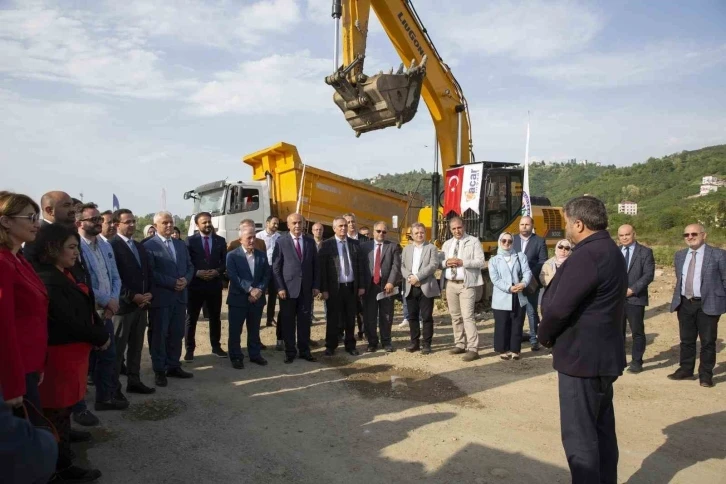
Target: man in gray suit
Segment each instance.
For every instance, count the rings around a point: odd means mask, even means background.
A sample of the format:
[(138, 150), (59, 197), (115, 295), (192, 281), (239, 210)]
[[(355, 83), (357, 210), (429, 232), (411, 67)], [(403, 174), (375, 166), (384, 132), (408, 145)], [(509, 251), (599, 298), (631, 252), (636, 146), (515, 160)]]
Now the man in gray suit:
[(652, 250), (636, 242), (636, 232), (632, 225), (626, 224), (619, 227), (618, 236), (620, 244), (619, 248), (625, 260), (628, 274), (628, 289), (626, 295), (626, 302), (623, 320), (623, 334), (625, 339), (626, 326), (629, 322), (633, 339), (631, 363), (628, 369), (628, 373), (638, 373), (642, 371), (642, 360), (646, 345), (644, 325), (644, 316), (645, 308), (649, 303), (648, 285), (654, 280), (655, 263)]
[(691, 224), (685, 228), (683, 236), (689, 248), (676, 252), (674, 260), (675, 270), (677, 278), (671, 305), (671, 312), (677, 311), (680, 337), (680, 367), (667, 378), (674, 380), (691, 379), (694, 373), (696, 354), (696, 340), (700, 337), (701, 344), (699, 372), (700, 386), (705, 387), (714, 387), (712, 376), (716, 358), (716, 343), (718, 322), (721, 314), (726, 313), (726, 251), (705, 244), (707, 235), (703, 226), (699, 224)]
[[(362, 249), (367, 261), (363, 282), (367, 285), (364, 304), (365, 322), (364, 326), (368, 343), (367, 352), (372, 353), (378, 349), (379, 341), (378, 331), (380, 331), (380, 343), (387, 353), (394, 351), (391, 341), (391, 332), (394, 308), (393, 293), (394, 288), (401, 282), (401, 254), (399, 245), (385, 239), (387, 232), (386, 222), (380, 221), (374, 224), (373, 239), (362, 243)], [(388, 296), (378, 300), (377, 295), (383, 292)]]
[[(406, 349), (407, 353), (421, 350), (421, 354), (430, 354), (433, 334), (433, 300), (440, 295), (440, 288), (434, 274), (438, 267), (439, 263), (437, 250), (435, 246), (425, 241), (425, 226), (418, 222), (411, 225), (411, 235), (414, 243), (408, 244), (403, 250), (401, 271), (403, 279), (403, 292), (408, 308), (411, 343)], [(420, 343), (421, 336), (421, 326), (418, 321), (420, 317), (423, 328), (423, 344)]]
[(193, 374), (182, 369), (180, 362), (184, 332), (187, 300), (187, 285), (192, 278), (195, 270), (186, 246), (183, 241), (171, 238), (174, 226), (172, 214), (163, 210), (154, 216), (154, 224), (157, 234), (143, 243), (149, 258), (153, 275), (152, 296), (150, 314), (150, 350), (156, 386), (163, 387), (168, 386), (167, 377), (184, 378), (191, 378)]

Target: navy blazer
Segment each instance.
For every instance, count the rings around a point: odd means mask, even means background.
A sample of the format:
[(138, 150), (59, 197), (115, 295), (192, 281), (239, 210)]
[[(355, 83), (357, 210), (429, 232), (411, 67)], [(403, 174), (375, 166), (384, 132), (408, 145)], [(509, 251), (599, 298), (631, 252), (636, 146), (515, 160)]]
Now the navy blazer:
[(267, 259), (267, 253), (254, 249), (255, 267), (254, 278), (251, 274), (244, 249), (240, 247), (229, 252), (226, 257), (227, 274), (230, 282), (229, 285), (228, 295), (226, 303), (231, 306), (240, 307), (251, 305), (248, 298), (249, 292), (253, 287), (262, 290), (262, 296), (254, 304), (254, 306), (264, 306), (266, 302), (265, 295), (271, 275), (271, 269)]
[(118, 270), (121, 280), (121, 287), (118, 316), (130, 313), (139, 308), (132, 300), (137, 295), (151, 292), (153, 279), (151, 264), (146, 250), (142, 244), (136, 241), (132, 241), (139, 253), (140, 265), (127, 243), (119, 236), (117, 235), (109, 241), (113, 249), (116, 260)]
[[(223, 277), (226, 271), (226, 258), (227, 252), (225, 239), (213, 233), (210, 236), (210, 261), (206, 259), (203, 243), (202, 234), (195, 234), (187, 238), (186, 243), (195, 272), (194, 278), (190, 281), (189, 290), (221, 290), (223, 285)], [(196, 277), (196, 271), (201, 270), (209, 270), (214, 268), (219, 272), (220, 276), (210, 280), (206, 281)]]
[(174, 260), (159, 236), (154, 236), (143, 243), (150, 260), (153, 276), (152, 293), (153, 297), (151, 307), (168, 307), (174, 304), (187, 304), (188, 285), (183, 291), (174, 291), (177, 279), (184, 277), (187, 282), (191, 281), (194, 274), (194, 269), (186, 246), (181, 240), (171, 239), (176, 253), (176, 260)]
[[(635, 242), (632, 247), (632, 251), (630, 255), (630, 263), (627, 269), (628, 273), (628, 288), (632, 290), (634, 294), (626, 299), (628, 304), (639, 306), (648, 306), (649, 302), (649, 297), (648, 286), (654, 280), (655, 264), (652, 249)], [(622, 245), (618, 249), (622, 252)]]
[[(539, 280), (542, 267), (548, 259), (548, 254), (545, 239), (533, 233), (530, 237), (525, 250), (524, 253), (527, 257), (529, 266), (533, 277), (541, 287), (541, 284)], [(516, 252), (521, 252), (522, 241), (520, 235), (518, 234), (513, 236), (513, 250)]]
[(301, 235), (303, 257), (302, 262), (296, 252), (292, 235), (288, 233), (278, 238), (273, 252), (272, 271), (277, 291), (284, 289), (287, 293), (287, 297), (295, 299), (301, 297), (312, 298), (312, 289), (320, 289), (320, 283), (317, 248), (314, 239), (305, 235)]
[[(322, 242), (321, 246), (318, 253), (319, 258), (320, 276), (320, 288), (321, 292), (328, 292), (330, 297), (336, 297), (339, 291), (339, 276), (341, 269), (341, 263), (337, 247), (337, 238), (334, 236)], [(358, 241), (348, 238), (348, 250), (353, 276), (354, 294), (357, 298), (358, 289), (367, 287), (362, 278), (365, 272), (365, 265), (366, 261)]]
[[(726, 313), (726, 251), (706, 244), (704, 251), (704, 258), (701, 270), (701, 286), (702, 310), (706, 315), (716, 316)], [(674, 262), (676, 274), (676, 283), (670, 309), (672, 313), (677, 310), (681, 302), (682, 274), (686, 256), (689, 249), (684, 249), (675, 253)]]

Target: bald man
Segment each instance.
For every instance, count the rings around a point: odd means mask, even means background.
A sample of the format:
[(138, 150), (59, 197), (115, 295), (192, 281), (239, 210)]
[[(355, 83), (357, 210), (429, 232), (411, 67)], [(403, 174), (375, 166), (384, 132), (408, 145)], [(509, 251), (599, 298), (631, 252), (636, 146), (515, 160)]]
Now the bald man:
[(631, 362), (628, 369), (628, 373), (638, 373), (642, 371), (642, 360), (646, 345), (644, 325), (644, 311), (649, 302), (648, 286), (654, 279), (655, 264), (652, 250), (636, 242), (636, 234), (635, 229), (632, 225), (626, 224), (618, 228), (619, 248), (625, 260), (628, 274), (628, 286), (625, 309), (623, 316), (623, 334), (625, 338), (626, 324), (630, 324), (633, 341)]
[[(72, 199), (67, 193), (60, 191), (52, 191), (44, 194), (41, 198), (41, 228), (44, 226), (57, 223), (75, 230), (75, 211)], [(35, 257), (35, 242), (27, 242), (23, 248), (23, 254), (26, 259), (33, 262)]]

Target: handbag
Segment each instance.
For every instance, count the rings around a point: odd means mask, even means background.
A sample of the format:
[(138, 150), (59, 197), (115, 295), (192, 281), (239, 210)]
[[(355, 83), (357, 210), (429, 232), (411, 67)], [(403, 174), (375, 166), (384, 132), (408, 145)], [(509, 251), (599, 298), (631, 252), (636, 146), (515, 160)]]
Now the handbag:
[(28, 399), (24, 398), (23, 401), (22, 407), (25, 420), (26, 420), (32, 424), (28, 411), (28, 407), (46, 423), (47, 423), (47, 426), (41, 425), (34, 427), (45, 430), (49, 432), (54, 436), (55, 442), (60, 442), (60, 438), (56, 428), (43, 414), (40, 410), (35, 407)]
[[(522, 292), (526, 296), (530, 296), (536, 294), (539, 290), (540, 287), (536, 277), (532, 273), (532, 277), (528, 286), (526, 286)], [(521, 264), (519, 260), (519, 254), (524, 254), (521, 252), (517, 253), (517, 262), (519, 269), (519, 276), (520, 282), (523, 278), (523, 273), (521, 268)]]

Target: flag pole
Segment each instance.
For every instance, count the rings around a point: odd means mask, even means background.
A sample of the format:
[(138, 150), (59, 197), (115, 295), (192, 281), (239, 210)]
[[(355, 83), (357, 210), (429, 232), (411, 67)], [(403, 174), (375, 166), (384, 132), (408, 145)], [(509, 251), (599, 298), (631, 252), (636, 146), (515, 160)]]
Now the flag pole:
[(531, 216), (531, 199), (529, 181), (529, 155), (530, 133), (530, 114), (528, 110), (525, 152), (524, 167), (523, 194), (522, 192), (522, 216)]

